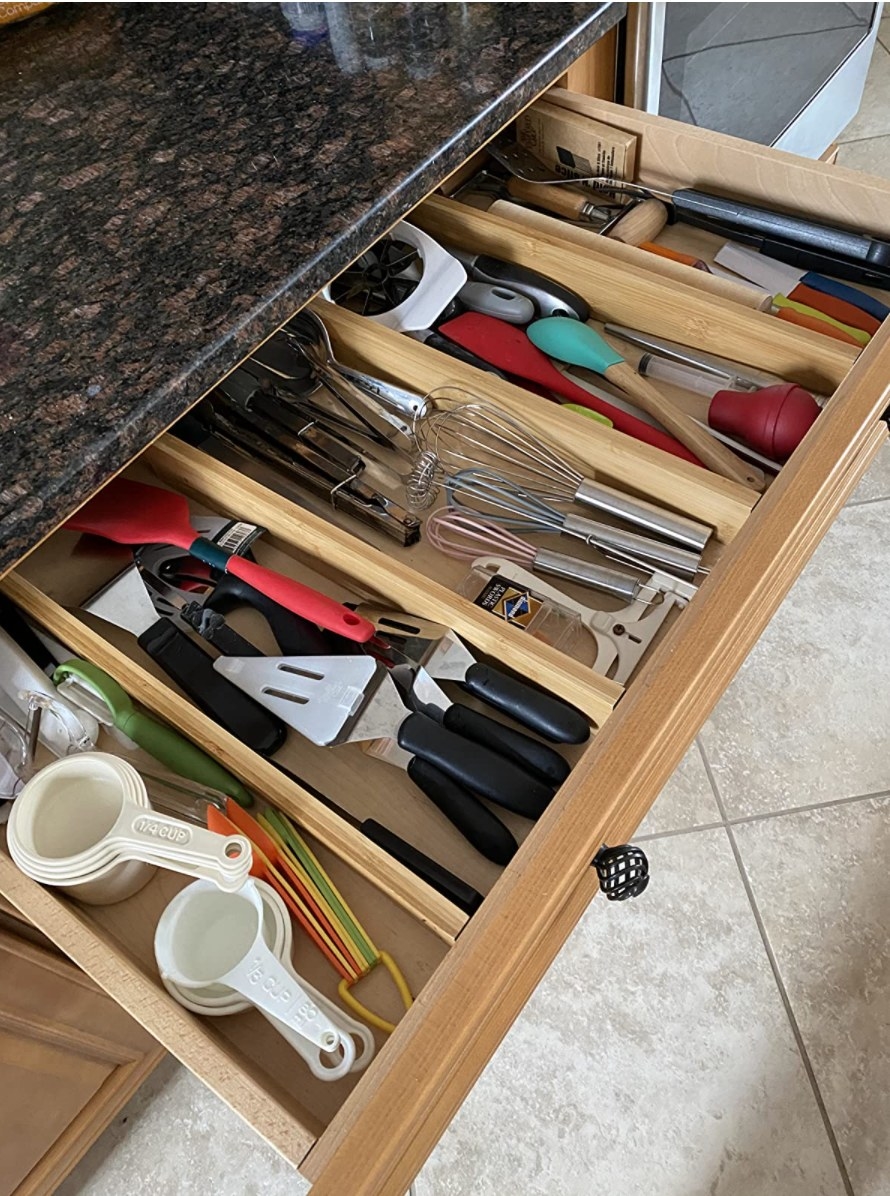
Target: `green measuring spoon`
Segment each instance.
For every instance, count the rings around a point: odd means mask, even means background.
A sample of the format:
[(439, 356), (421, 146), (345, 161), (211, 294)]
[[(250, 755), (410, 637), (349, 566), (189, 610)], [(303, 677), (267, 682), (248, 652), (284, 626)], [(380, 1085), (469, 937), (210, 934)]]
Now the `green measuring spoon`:
[(245, 807), (252, 805), (253, 799), (245, 787), (213, 758), (172, 728), (135, 707), (127, 692), (102, 669), (86, 661), (72, 659), (59, 665), (53, 673), (52, 682), (72, 701), (90, 711), (100, 722), (112, 724), (141, 748), (178, 775), (226, 794)]

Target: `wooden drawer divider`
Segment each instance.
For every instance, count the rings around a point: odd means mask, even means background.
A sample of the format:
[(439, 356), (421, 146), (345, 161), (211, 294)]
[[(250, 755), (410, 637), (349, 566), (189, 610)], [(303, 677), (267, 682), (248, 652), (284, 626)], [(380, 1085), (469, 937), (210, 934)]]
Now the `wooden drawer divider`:
[(527, 639), (520, 631), (510, 628), (443, 586), (416, 573), (408, 564), (390, 557), (309, 512), (303, 512), (262, 485), (169, 435), (147, 450), (144, 458), (167, 483), (221, 511), (242, 517), (245, 512), (286, 544), (298, 538), (300, 549), (318, 560), (332, 559), (337, 568), (405, 610), (424, 615), (450, 626), (482, 651), (492, 655), (581, 708), (598, 726), (606, 720), (623, 688), (540, 641)]

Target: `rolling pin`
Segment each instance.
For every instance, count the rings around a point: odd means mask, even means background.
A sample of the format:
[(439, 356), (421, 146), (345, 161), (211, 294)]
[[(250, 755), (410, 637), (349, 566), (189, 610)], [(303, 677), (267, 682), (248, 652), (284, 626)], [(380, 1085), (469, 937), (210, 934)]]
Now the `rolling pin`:
[[(600, 222), (601, 208), (613, 205), (606, 199), (600, 200), (578, 189), (539, 185), (513, 177), (507, 180), (507, 190), (512, 197), (523, 203), (530, 203), (567, 219), (576, 220), (590, 219), (594, 223)], [(638, 245), (642, 242), (652, 241), (664, 229), (668, 219), (668, 209), (660, 200), (651, 198), (643, 200), (629, 209), (604, 235), (629, 245)]]
[[(772, 297), (769, 293), (718, 275), (706, 273), (676, 261), (643, 251), (601, 235), (590, 229), (568, 224), (558, 219), (508, 201), (499, 199), (487, 211), (517, 223), (555, 236), (605, 257), (645, 268), (672, 281), (695, 287), (712, 295), (755, 310), (768, 311), (772, 305)], [(538, 186), (537, 190), (554, 190)]]

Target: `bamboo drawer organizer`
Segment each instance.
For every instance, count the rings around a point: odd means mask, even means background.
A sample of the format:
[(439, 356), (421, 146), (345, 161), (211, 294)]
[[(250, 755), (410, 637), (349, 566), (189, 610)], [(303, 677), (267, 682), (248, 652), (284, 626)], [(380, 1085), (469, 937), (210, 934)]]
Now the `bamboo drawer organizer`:
[[(75, 652), (106, 669), (145, 705), (213, 752), (248, 785), (298, 819), (379, 945), (395, 953), (418, 999), (366, 1073), (335, 1084), (318, 1083), (281, 1050), (277, 1036), (257, 1014), (198, 1020), (169, 999), (156, 977), (151, 942), (158, 913), (181, 882), (167, 873), (124, 904), (82, 908), (27, 880), (0, 852), (0, 891), (310, 1179), (318, 1196), (401, 1196), (597, 888), (590, 862), (601, 844), (627, 841), (887, 435), (881, 419), (890, 377), (890, 332), (884, 328), (861, 355), (842, 344), (655, 274), (639, 250), (620, 262), (582, 253), (569, 242), (437, 195), (416, 209), (411, 220), (442, 240), (532, 266), (584, 294), (598, 319), (626, 324), (790, 377), (832, 398), (792, 460), (762, 496), (636, 442), (317, 299), (339, 359), (422, 391), (450, 382), (496, 400), (604, 479), (709, 523), (717, 530), (707, 558), (712, 571), (689, 607), (670, 621), (626, 688), (592, 673), (589, 667), (502, 625), (453, 592), (464, 568), (421, 545), (406, 550), (300, 508), (253, 478), (167, 435), (132, 464), (130, 474), (184, 492), (196, 509), (243, 516), (268, 527), (257, 558), (345, 599), (369, 596), (454, 626), (481, 657), (493, 659), (582, 707), (595, 729), (589, 744), (575, 751), (573, 772), (539, 823), (513, 826), (526, 839), (516, 860), (502, 872), (477, 856), (397, 771), (367, 757), (356, 747), (317, 750), (293, 735), (276, 758), (356, 816), (378, 818), (489, 895), (470, 921), (273, 765), (259, 758), (201, 714), (143, 656), (130, 636), (77, 612), (77, 605), (120, 567), (119, 558), (72, 554), (77, 537), (58, 530), (0, 583), (6, 593)], [(890, 183), (578, 96), (585, 112), (640, 134), (639, 178), (654, 185), (700, 185), (890, 236)], [(295, 959), (313, 983), (332, 995), (336, 977), (299, 934)], [(704, 256), (718, 240), (698, 230), (675, 227), (671, 243)], [(372, 975), (367, 997), (385, 1004), (388, 994)], [(657, 875), (643, 900), (659, 900)]]

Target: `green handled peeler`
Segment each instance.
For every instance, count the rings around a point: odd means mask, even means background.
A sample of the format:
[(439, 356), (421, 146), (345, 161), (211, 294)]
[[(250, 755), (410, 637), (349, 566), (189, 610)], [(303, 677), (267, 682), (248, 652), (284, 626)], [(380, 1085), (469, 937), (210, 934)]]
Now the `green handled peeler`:
[(222, 792), (246, 807), (252, 805), (252, 797), (239, 781), (210, 756), (171, 727), (158, 721), (135, 706), (129, 695), (116, 681), (100, 668), (86, 661), (71, 659), (59, 665), (54, 671), (52, 679), (59, 691), (75, 704), (93, 714), (100, 723), (112, 725), (141, 748), (178, 775)]

